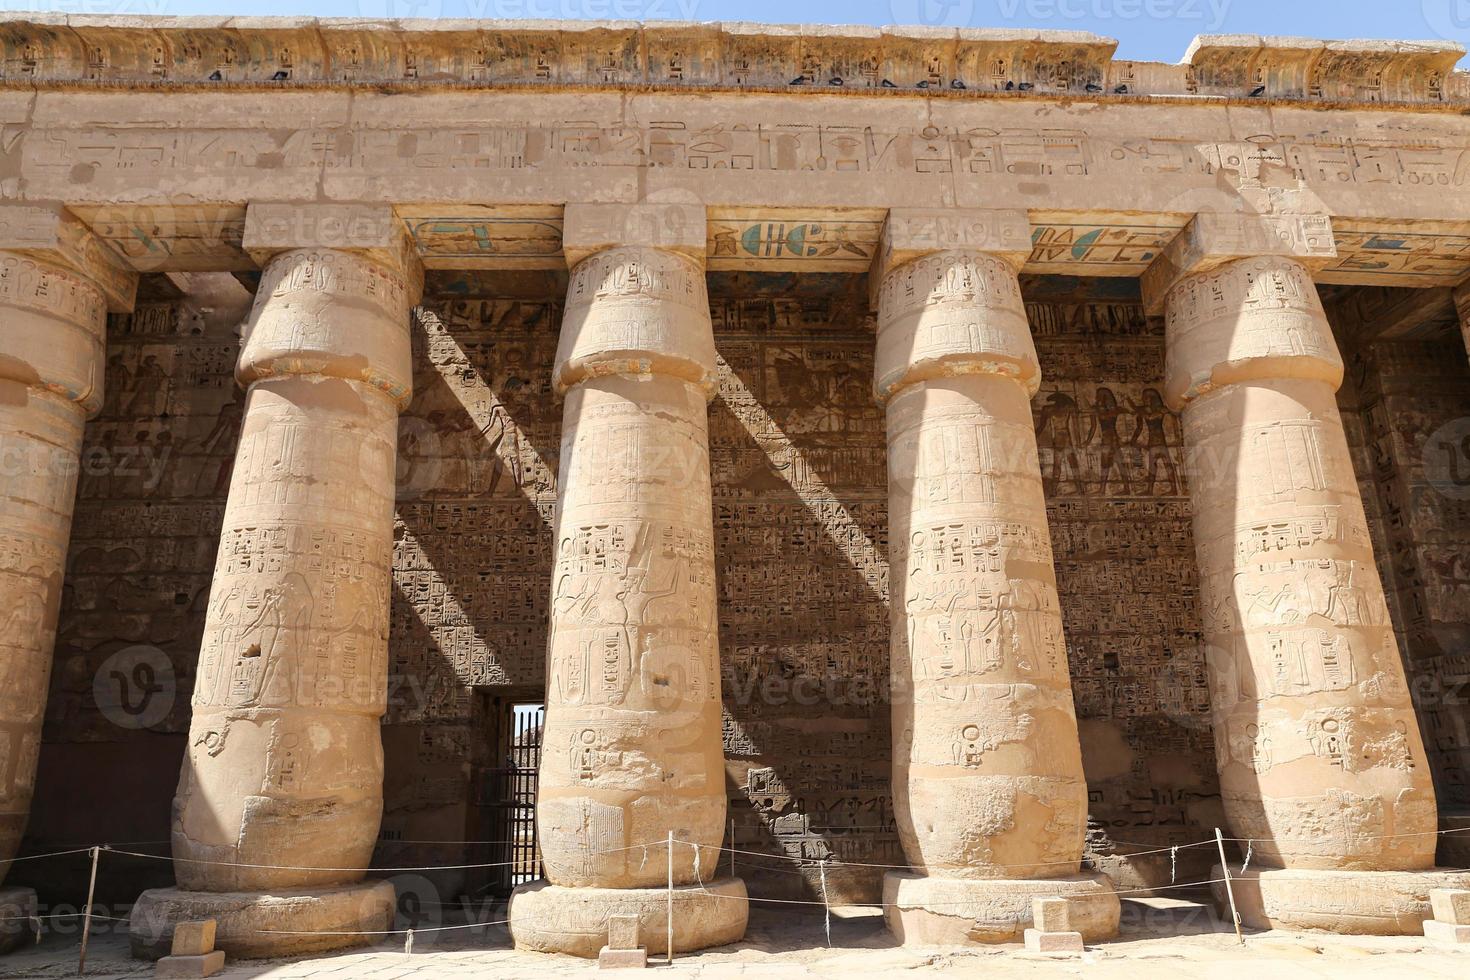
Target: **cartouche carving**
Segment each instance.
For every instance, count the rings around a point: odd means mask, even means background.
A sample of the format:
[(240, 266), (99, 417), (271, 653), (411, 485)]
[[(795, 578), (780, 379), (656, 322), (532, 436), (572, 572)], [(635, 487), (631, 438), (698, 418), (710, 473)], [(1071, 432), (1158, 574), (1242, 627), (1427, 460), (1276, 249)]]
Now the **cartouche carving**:
[(539, 845), (550, 887), (519, 889), (512, 903), (512, 931), (519, 946), (595, 956), (606, 935), (606, 916), (616, 909), (639, 913), (650, 949), (664, 942), (662, 917), (670, 871), (667, 835), (674, 835), (672, 875), (681, 902), (703, 903), (676, 923), (675, 947), (693, 949), (730, 942), (744, 934), (744, 885), (734, 878), (715, 881), (726, 813), (707, 406), (717, 366), (703, 268), (684, 255), (646, 247), (618, 247), (585, 258), (572, 270), (553, 378), (565, 392), (547, 662), (547, 708), (537, 794)]
[[(373, 856), (383, 805), (383, 756), (379, 722), (385, 710), (398, 413), (410, 396), (409, 292), (400, 278), (357, 254), (300, 248), (278, 254), (267, 267), (250, 318), (235, 374), (247, 390), (195, 684), (187, 752), (174, 803), (173, 851), (178, 888), (145, 892), (134, 920), (134, 944), (153, 918), (204, 917), (227, 905), (239, 918), (220, 932), (220, 947), (246, 956), (361, 944), (355, 933), (384, 928), (392, 907), (392, 890), (362, 880)], [(280, 896), (300, 896), (305, 921), (336, 925), (335, 936), (260, 938), (254, 926)]]
[[(938, 939), (933, 922), (972, 922), (950, 938), (960, 941), (1003, 941), (1014, 936), (1019, 921), (997, 907), (1025, 902), (1026, 880), (1053, 880), (1060, 894), (1087, 896), (1078, 920), (1090, 935), (1106, 935), (1116, 926), (1118, 903), (1105, 881), (1079, 876), (1088, 800), (1069, 676), (1030, 396), (1040, 382), (1040, 369), (1013, 267), (978, 252), (951, 250), (925, 256), (888, 272), (881, 286), (876, 365), (877, 391), (887, 405), (890, 541), (892, 569), (892, 665), (895, 814), (904, 851), (918, 875), (890, 875), (884, 897), (893, 899), (888, 921), (901, 937), (917, 941)], [(994, 880), (998, 901), (979, 886), (966, 891), (964, 880)], [(972, 914), (955, 895), (987, 908)]]
[[(1206, 647), (1211, 669), (1217, 753), (1226, 810), (1237, 836), (1254, 838), (1258, 860), (1277, 867), (1366, 870), (1417, 869), (1431, 867), (1435, 848), (1433, 791), (1382, 589), (1335, 395), (1343, 365), (1307, 270), (1286, 257), (1238, 260), (1181, 281), (1168, 295), (1168, 395), (1182, 414), (1189, 459)], [(1337, 832), (1346, 810), (1358, 813), (1352, 833)]]

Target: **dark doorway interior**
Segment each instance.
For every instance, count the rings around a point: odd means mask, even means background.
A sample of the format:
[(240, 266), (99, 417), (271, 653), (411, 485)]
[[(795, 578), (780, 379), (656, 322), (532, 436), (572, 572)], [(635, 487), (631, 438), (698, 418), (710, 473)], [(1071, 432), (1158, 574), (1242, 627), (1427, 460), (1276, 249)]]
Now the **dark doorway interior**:
[(513, 695), (483, 692), (481, 707), (486, 724), (488, 754), (477, 773), (476, 796), (480, 828), (487, 845), (486, 891), (493, 895), (508, 895), (514, 887), (543, 877), (535, 822), (537, 782), (545, 708), (540, 692)]

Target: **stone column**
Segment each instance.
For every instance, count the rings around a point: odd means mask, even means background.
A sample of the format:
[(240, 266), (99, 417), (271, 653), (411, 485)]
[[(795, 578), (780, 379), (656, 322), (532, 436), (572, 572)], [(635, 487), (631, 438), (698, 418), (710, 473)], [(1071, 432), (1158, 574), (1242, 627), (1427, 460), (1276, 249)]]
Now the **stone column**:
[(395, 247), (392, 214), (384, 207), (359, 216), (383, 239), (380, 248), (341, 248), (331, 209), (253, 205), (247, 213), (246, 245), (265, 265), (236, 372), (248, 395), (226, 509), (196, 681), (188, 749), (174, 803), (173, 850), (178, 888), (145, 892), (132, 915), (134, 951), (147, 957), (165, 953), (173, 922), (217, 918), (217, 945), (235, 957), (270, 956), (365, 944), (372, 936), (286, 934), (370, 931), (388, 928), (395, 905), (391, 882), (362, 880), (374, 852), (382, 808), (381, 717), (385, 711), (397, 420), (411, 393), (410, 310), (421, 289), (421, 274)]
[[(25, 831), (34, 788), (85, 422), (102, 404), (106, 313), (131, 308), (134, 280), (108, 265), (76, 221), (55, 210), (8, 206), (0, 209), (0, 625), (0, 853), (0, 885), (4, 882)], [(36, 896), (30, 888), (0, 888), (0, 952), (26, 940)]]
[(565, 397), (547, 671), (546, 718), (538, 791), (539, 839), (548, 881), (517, 889), (510, 908), (511, 928), (517, 947), (595, 957), (606, 942), (609, 915), (638, 915), (642, 940), (651, 953), (665, 952), (669, 835), (673, 834), (674, 946), (680, 952), (733, 942), (744, 935), (747, 906), (743, 881), (717, 878), (726, 807), (706, 405), (715, 391), (715, 350), (704, 278), (705, 222), (703, 208), (666, 206), (648, 223), (639, 207), (568, 205), (564, 246), (571, 271), (554, 382)]
[[(1335, 395), (1344, 367), (1308, 268), (1331, 253), (1331, 231), (1320, 217), (1274, 219), (1262, 230), (1201, 215), (1149, 274), (1146, 291), (1167, 310), (1166, 400), (1182, 414), (1200, 577), (1204, 638), (1211, 682), (1217, 762), (1225, 811), (1234, 837), (1251, 840), (1252, 864), (1233, 886), (1245, 923), (1255, 927), (1321, 928), (1339, 932), (1421, 934), (1431, 887), (1463, 887), (1470, 874), (1432, 871), (1437, 829), (1434, 791), (1374, 557)], [(1263, 254), (1236, 258), (1255, 245)]]
[(1037, 895), (1066, 897), (1076, 929), (1094, 941), (1116, 933), (1120, 904), (1106, 875), (1081, 873), (1087, 800), (1030, 400), (1040, 384), (1040, 371), (1015, 271), (1029, 252), (1029, 229), (1024, 212), (890, 212), (879, 264), (876, 394), (887, 406), (892, 634), (893, 788), (900, 839), (913, 871), (888, 873), (883, 895), (889, 926), (902, 941), (926, 945), (1019, 941)]

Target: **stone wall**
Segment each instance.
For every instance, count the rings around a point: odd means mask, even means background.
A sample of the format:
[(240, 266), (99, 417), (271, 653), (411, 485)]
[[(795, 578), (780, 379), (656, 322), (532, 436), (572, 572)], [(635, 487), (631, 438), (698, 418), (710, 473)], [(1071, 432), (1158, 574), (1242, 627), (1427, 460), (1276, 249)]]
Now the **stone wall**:
[[(889, 787), (887, 497), (882, 414), (871, 397), (873, 319), (862, 276), (713, 273), (710, 286), (721, 390), (710, 411), (728, 777), (737, 848), (806, 859), (805, 865), (741, 854), (739, 871), (760, 895), (813, 895), (824, 859), (832, 900), (873, 900), (882, 870), (900, 863)], [(486, 838), (477, 806), (479, 767), (496, 764), (484, 746), (486, 691), (534, 695), (542, 681), (560, 409), (549, 376), (561, 314), (562, 277), (545, 274), (435, 276), (415, 331), (415, 398), (402, 423), (391, 624), (386, 809), (379, 863), (407, 865), (487, 860), (485, 845), (433, 844)], [(1163, 328), (1143, 316), (1133, 281), (1026, 279), (1027, 308), (1046, 378), (1034, 405), (1091, 802), (1090, 854), (1124, 886), (1169, 883), (1168, 852), (1130, 860), (1130, 852), (1205, 839), (1221, 820), (1198, 632), (1195, 563), (1177, 420), (1159, 401)], [(109, 326), (109, 394), (103, 416), (89, 428), (30, 847), (32, 851), (108, 838), (166, 855), (169, 814), (241, 404), (232, 376), (235, 322), (159, 296)], [(1413, 670), (1442, 684), (1466, 673), (1462, 502), (1434, 492), (1415, 463), (1421, 441), (1445, 420), (1470, 414), (1464, 350), (1381, 346), (1360, 364), (1363, 432), (1375, 448), (1359, 464), (1371, 466), (1382, 559)], [(1437, 731), (1463, 746), (1464, 709), (1422, 709), (1431, 746)], [(1442, 787), (1463, 804), (1463, 765), (1446, 741), (1434, 759)], [(167, 862), (123, 864), (107, 880), (130, 888), (169, 875)], [(1182, 851), (1179, 879), (1201, 876)], [(461, 875), (441, 881), (451, 893), (466, 883)]]
[(1375, 547), (1400, 648), (1403, 654), (1442, 811), (1470, 811), (1470, 601), (1470, 460), (1470, 374), (1460, 336), (1450, 335), (1438, 341), (1379, 342), (1357, 352), (1348, 362), (1358, 419), (1353, 430), (1358, 471), (1376, 533)]

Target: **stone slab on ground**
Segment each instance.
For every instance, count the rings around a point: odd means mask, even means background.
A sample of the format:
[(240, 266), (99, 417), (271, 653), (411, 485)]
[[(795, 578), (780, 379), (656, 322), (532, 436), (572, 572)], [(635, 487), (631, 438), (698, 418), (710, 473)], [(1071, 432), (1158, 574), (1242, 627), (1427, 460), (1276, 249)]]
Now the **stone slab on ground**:
[(598, 967), (604, 969), (646, 968), (648, 964), (647, 950), (643, 949), (617, 949), (605, 946), (598, 955)]
[(1440, 945), (1461, 945), (1470, 946), (1470, 925), (1459, 925), (1433, 920), (1424, 921), (1424, 934), (1426, 938)]
[(217, 950), (209, 953), (193, 955), (170, 955), (157, 961), (155, 974), (157, 978), (204, 978), (215, 976), (223, 969), (225, 962), (225, 952)]
[(1082, 953), (1085, 947), (1082, 935), (1078, 932), (1050, 932), (1032, 928), (1024, 930), (1024, 945), (1028, 952), (1051, 953)]

